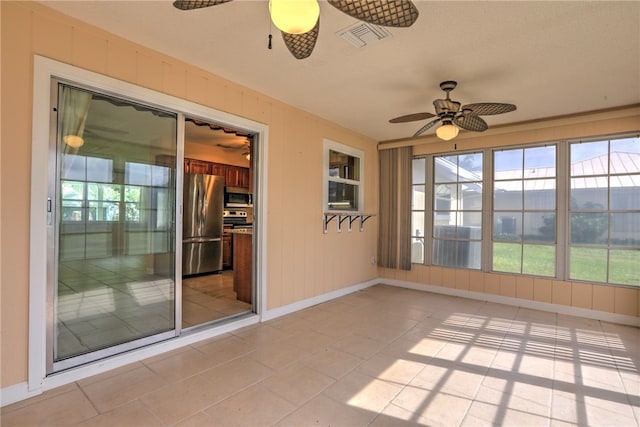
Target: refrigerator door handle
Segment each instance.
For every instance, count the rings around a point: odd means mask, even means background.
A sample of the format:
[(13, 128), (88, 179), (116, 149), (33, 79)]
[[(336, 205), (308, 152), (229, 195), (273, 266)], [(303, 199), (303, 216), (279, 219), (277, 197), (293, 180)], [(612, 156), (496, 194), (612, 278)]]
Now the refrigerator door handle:
[(192, 238), (185, 239), (184, 238), (183, 243), (187, 244), (188, 243), (200, 243), (217, 242), (222, 240), (222, 238), (216, 237), (194, 237)]

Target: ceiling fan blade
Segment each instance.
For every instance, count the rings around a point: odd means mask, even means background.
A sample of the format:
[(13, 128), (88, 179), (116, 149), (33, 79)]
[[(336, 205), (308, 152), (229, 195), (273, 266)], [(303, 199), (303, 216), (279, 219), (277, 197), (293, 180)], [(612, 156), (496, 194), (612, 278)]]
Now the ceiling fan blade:
[(473, 116), (486, 115), (492, 115), (501, 114), (517, 110), (516, 109), (516, 106), (512, 104), (500, 103), (476, 103), (463, 106), (462, 109), (465, 113), (466, 116), (473, 115)]
[(486, 122), (481, 118), (476, 115), (460, 115), (454, 119), (454, 123), (461, 128), (467, 130), (471, 131), (480, 132), (487, 130), (488, 126)]
[(440, 121), (440, 118), (438, 117), (432, 121), (427, 123), (414, 134), (413, 137), (416, 137), (420, 135), (435, 125)]
[(191, 10), (213, 6), (225, 3), (232, 0), (208, 0), (210, 1), (202, 0), (177, 0), (173, 2), (173, 6), (181, 10)]
[(421, 113), (416, 113), (400, 116), (389, 120), (390, 123), (403, 123), (422, 120), (430, 118), (435, 116), (434, 114), (426, 112)]
[(328, 3), (345, 13), (357, 19), (377, 25), (392, 27), (410, 27), (416, 20), (419, 13), (412, 1), (408, 0), (328, 0)]
[(315, 46), (319, 32), (319, 18), (316, 24), (309, 32), (298, 34), (292, 34), (282, 31), (282, 36), (286, 46), (296, 59), (304, 59), (310, 56)]

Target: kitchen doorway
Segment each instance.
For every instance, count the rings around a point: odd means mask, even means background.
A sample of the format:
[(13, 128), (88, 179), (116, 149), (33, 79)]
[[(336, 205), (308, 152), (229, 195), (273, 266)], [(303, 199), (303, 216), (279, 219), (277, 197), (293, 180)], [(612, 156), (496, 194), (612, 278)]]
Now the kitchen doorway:
[(206, 121), (185, 117), (183, 201), (182, 220), (183, 227), (182, 264), (182, 329), (198, 328), (249, 313), (254, 312), (252, 277), (253, 253), (253, 189), (254, 173), (253, 160), (254, 137), (249, 133)]

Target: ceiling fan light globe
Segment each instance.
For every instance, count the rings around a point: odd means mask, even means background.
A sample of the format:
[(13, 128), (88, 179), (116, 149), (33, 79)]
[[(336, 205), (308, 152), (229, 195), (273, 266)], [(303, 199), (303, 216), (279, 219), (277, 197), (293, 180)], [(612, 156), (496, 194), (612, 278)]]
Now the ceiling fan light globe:
[(319, 17), (320, 8), (317, 0), (269, 0), (269, 7), (272, 21), (277, 28), (284, 32), (291, 34), (301, 34), (306, 33), (313, 29)]
[(456, 137), (459, 133), (459, 129), (455, 126), (451, 124), (445, 124), (436, 129), (436, 134), (439, 138), (443, 140), (448, 141)]
[(79, 148), (84, 145), (84, 140), (81, 136), (75, 135), (70, 135), (65, 135), (63, 138), (64, 143), (70, 147), (75, 148)]

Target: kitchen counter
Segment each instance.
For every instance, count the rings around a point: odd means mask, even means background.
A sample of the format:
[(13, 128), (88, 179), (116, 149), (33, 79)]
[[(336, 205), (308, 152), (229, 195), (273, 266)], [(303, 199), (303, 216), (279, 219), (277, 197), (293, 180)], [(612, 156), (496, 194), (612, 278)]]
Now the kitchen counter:
[(249, 227), (245, 228), (235, 228), (228, 231), (229, 233), (236, 234), (247, 234), (252, 235), (253, 231), (253, 229)]

